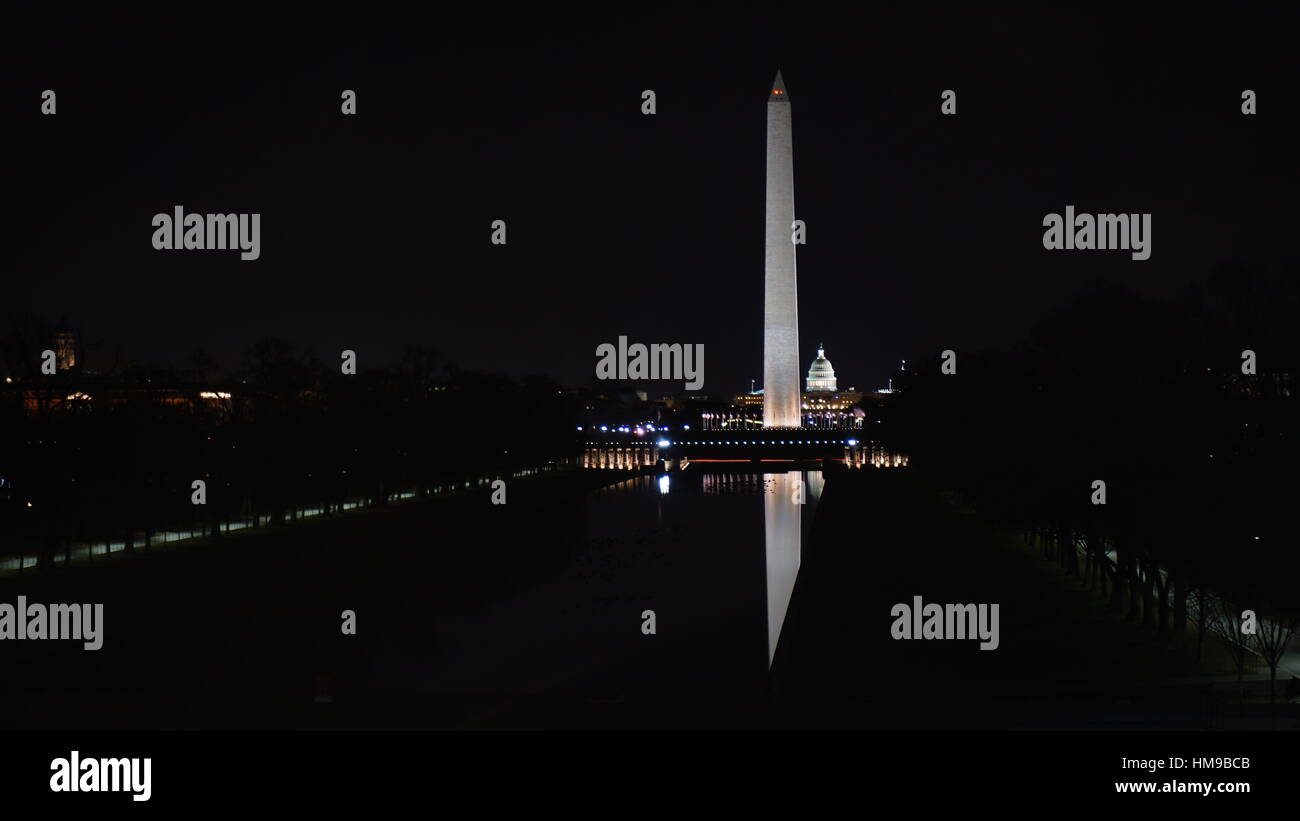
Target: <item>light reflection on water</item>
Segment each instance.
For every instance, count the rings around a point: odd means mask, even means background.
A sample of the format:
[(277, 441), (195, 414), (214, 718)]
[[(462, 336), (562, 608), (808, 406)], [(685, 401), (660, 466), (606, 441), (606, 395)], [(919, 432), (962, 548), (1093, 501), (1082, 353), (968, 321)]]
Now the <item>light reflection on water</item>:
[[(705, 472), (693, 467), (684, 472), (632, 478), (600, 489), (592, 494), (593, 536), (606, 535), (622, 541), (636, 531), (638, 543), (645, 544), (648, 520), (653, 519), (653, 554), (674, 570), (692, 574), (691, 580), (671, 572), (673, 597), (664, 608), (680, 608), (702, 616), (706, 612), (750, 614), (727, 621), (727, 628), (745, 631), (747, 637), (738, 643), (733, 635), (730, 644), (757, 642), (759, 596), (762, 600), (767, 667), (773, 660), (800, 566), (803, 542), (824, 486), (822, 471), (793, 471), (777, 473)], [(643, 566), (638, 573), (653, 587), (664, 589), (656, 577), (661, 569)], [(707, 627), (697, 618), (692, 629), (705, 630), (720, 622), (713, 617)], [(761, 576), (748, 570), (756, 567), (761, 554), (764, 570)], [(718, 640), (726, 640), (720, 626)]]

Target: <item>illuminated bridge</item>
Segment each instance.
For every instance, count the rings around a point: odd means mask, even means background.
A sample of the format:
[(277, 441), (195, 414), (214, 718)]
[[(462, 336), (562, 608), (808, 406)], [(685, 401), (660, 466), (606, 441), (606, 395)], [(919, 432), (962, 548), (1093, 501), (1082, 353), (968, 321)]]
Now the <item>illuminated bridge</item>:
[(859, 430), (833, 430), (814, 428), (766, 428), (753, 430), (728, 432), (724, 430), (649, 432), (642, 436), (617, 432), (587, 433), (582, 442), (581, 464), (584, 468), (636, 470), (642, 469), (681, 470), (693, 465), (743, 467), (747, 465), (777, 468), (783, 463), (789, 466), (898, 467), (907, 466), (907, 457), (887, 448), (881, 443), (866, 439)]

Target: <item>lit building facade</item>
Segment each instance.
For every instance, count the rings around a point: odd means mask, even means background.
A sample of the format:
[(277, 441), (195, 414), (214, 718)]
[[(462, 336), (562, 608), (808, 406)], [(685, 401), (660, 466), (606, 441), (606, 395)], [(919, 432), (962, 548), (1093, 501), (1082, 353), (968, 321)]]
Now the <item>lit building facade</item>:
[(807, 376), (805, 388), (805, 393), (824, 392), (835, 392), (837, 388), (837, 382), (832, 365), (825, 357), (824, 346), (819, 345), (816, 358), (810, 367)]
[[(819, 346), (817, 357), (809, 369), (805, 389), (800, 396), (800, 428), (851, 429), (863, 427), (864, 414), (859, 407), (865, 393), (850, 388), (844, 391), (838, 390), (836, 377), (832, 366), (825, 356), (824, 346)], [(733, 407), (730, 411), (706, 414), (703, 420), (706, 429), (745, 429), (763, 427), (765, 391), (758, 390), (735, 396), (732, 401)]]

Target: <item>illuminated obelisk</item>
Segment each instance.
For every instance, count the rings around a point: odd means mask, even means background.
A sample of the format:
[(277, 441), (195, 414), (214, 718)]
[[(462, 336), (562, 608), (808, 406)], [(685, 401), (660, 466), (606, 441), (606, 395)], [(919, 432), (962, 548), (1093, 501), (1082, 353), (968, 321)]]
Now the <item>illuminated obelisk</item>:
[(763, 401), (763, 427), (798, 427), (801, 419), (798, 344), (797, 291), (795, 256), (792, 228), (794, 219), (791, 107), (781, 75), (778, 70), (767, 104), (766, 159), (766, 218)]

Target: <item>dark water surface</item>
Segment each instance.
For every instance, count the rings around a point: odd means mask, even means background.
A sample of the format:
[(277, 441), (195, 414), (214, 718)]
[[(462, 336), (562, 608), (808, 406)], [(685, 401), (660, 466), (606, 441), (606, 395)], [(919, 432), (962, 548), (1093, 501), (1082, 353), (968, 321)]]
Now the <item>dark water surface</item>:
[[(6, 579), (0, 587), (0, 601), (104, 602), (104, 649), (86, 652), (77, 641), (7, 641), (0, 643), (2, 715), (8, 726), (58, 727), (259, 726), (467, 726), (516, 724), (626, 703), (702, 704), (767, 697), (769, 664), (822, 483), (821, 473), (708, 473), (694, 468), (668, 476), (638, 476), (600, 488), (591, 473), (511, 483), (507, 505), (492, 506), (487, 492), (296, 524), (274, 534), (251, 534), (52, 574)], [(357, 635), (340, 635), (340, 613), (356, 611)], [(654, 610), (656, 633), (644, 635), (642, 613)]]

